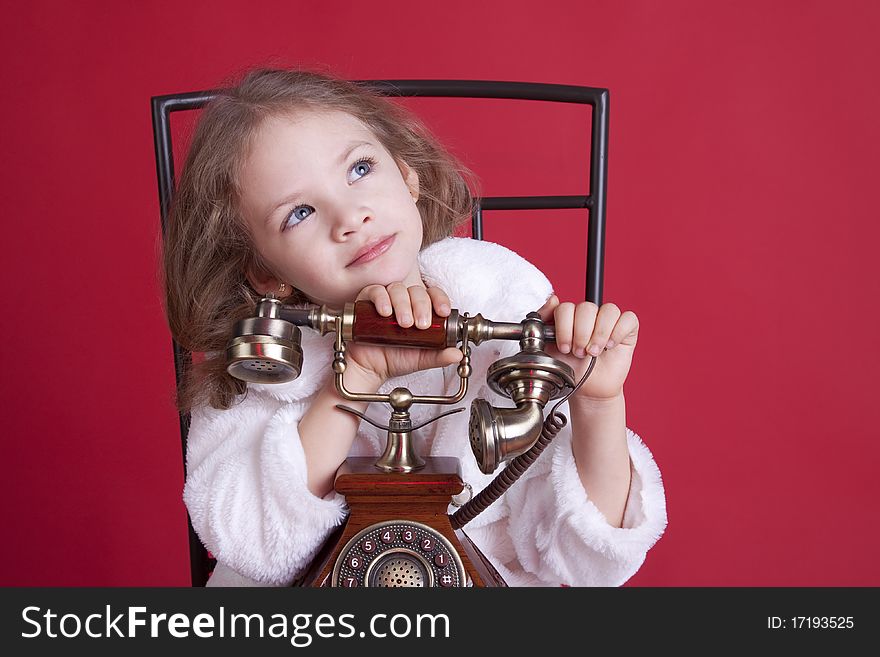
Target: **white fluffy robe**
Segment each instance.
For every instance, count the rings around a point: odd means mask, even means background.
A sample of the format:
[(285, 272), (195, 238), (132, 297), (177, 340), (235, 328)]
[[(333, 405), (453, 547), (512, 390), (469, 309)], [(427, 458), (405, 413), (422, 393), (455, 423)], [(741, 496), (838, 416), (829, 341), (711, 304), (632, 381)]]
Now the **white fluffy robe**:
[[(330, 378), (334, 337), (303, 328), (304, 365), (299, 379), (278, 385), (251, 385), (234, 407), (224, 411), (204, 407), (193, 410), (187, 453), (188, 475), (183, 496), (196, 531), (218, 562), (209, 586), (287, 586), (307, 566), (331, 529), (344, 521), (347, 510), (344, 498), (333, 492), (322, 500), (309, 492), (298, 424), (317, 392)], [(620, 586), (639, 569), (648, 551), (662, 534), (667, 523), (665, 497), (660, 474), (649, 450), (637, 435), (626, 429), (633, 476), (622, 528), (612, 527), (588, 497), (578, 477), (571, 449), (571, 426), (569, 422), (523, 476), (502, 497), (463, 528), (512, 586)], [(447, 238), (424, 249), (419, 257), (424, 280), (447, 291), (454, 309), (498, 321), (518, 322), (543, 305), (552, 292), (549, 280), (529, 262), (501, 245), (464, 238)], [(443, 419), (414, 433), (421, 454), (459, 458), (463, 479), (479, 491), (496, 476), (481, 474), (467, 442), (467, 411)], [(493, 406), (510, 407), (512, 402), (493, 393), (485, 383), (485, 372), (493, 361), (518, 352), (518, 342), (497, 339), (472, 348), (473, 371), (467, 396), (459, 405), (467, 409), (475, 397), (488, 399)], [(453, 394), (459, 386), (455, 364), (388, 380), (380, 389), (381, 393), (403, 385), (417, 394)], [(379, 455), (384, 447), (384, 433), (362, 421), (350, 453), (354, 456)], [(433, 405), (415, 405), (410, 412), (415, 425), (448, 409)], [(369, 416), (387, 422), (387, 406), (375, 404), (368, 408)], [(558, 410), (569, 417), (567, 402)]]

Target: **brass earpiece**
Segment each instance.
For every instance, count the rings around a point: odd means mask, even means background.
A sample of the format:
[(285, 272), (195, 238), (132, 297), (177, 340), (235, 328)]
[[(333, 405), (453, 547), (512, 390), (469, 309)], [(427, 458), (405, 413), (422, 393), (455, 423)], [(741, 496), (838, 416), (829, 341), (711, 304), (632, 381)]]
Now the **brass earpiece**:
[(303, 358), (301, 346), (301, 332), (298, 326), (280, 317), (281, 302), (269, 295), (258, 303), (256, 316), (247, 318), (236, 323), (233, 336), (226, 349), (227, 371), (236, 378), (253, 383), (283, 383), (296, 379), (301, 373)]

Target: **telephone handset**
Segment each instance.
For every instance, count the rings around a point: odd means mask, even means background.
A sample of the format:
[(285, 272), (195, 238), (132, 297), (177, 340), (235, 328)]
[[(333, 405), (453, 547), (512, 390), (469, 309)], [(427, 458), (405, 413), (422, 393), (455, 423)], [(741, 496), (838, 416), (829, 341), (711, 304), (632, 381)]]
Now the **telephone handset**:
[[(543, 352), (545, 342), (555, 340), (554, 326), (545, 325), (537, 312), (529, 313), (521, 323), (498, 322), (452, 310), (447, 318), (433, 314), (429, 329), (401, 328), (394, 319), (380, 316), (370, 300), (347, 303), (341, 312), (324, 306), (301, 309), (284, 304), (270, 293), (257, 304), (256, 315), (238, 322), (226, 351), (228, 373), (240, 379), (256, 383), (283, 383), (299, 377), (303, 361), (300, 326), (336, 335), (333, 367), (337, 391), (346, 400), (390, 403), (392, 410), (388, 425), (380, 425), (357, 410), (341, 405), (336, 406), (387, 432), (386, 448), (380, 458), (349, 457), (337, 476), (334, 489), (346, 498), (351, 514), (336, 534), (330, 537), (315, 561), (298, 583), (311, 586), (505, 586), (503, 580), (461, 528), (498, 498), (521, 475), (566, 423), (566, 417), (554, 411), (587, 379), (595, 363), (593, 358), (583, 378), (576, 385), (571, 367)], [(446, 511), (454, 496), (465, 490), (456, 458), (423, 457), (415, 450), (412, 431), (463, 409), (447, 411), (418, 426), (412, 425), (409, 410), (413, 403), (455, 404), (465, 397), (471, 372), (469, 343), (477, 344), (494, 339), (519, 340), (521, 352), (491, 364), (486, 380), (494, 392), (512, 398), (515, 408), (497, 408), (478, 398), (471, 403), (469, 426), (469, 442), (482, 473), (492, 474), (502, 462), (511, 462), (489, 485), (450, 516)], [(417, 396), (406, 388), (397, 388), (386, 394), (349, 392), (344, 383), (346, 341), (388, 346), (441, 349), (458, 346), (463, 354), (457, 370), (460, 380), (459, 390), (451, 396)], [(551, 399), (560, 398), (545, 422), (543, 409)]]

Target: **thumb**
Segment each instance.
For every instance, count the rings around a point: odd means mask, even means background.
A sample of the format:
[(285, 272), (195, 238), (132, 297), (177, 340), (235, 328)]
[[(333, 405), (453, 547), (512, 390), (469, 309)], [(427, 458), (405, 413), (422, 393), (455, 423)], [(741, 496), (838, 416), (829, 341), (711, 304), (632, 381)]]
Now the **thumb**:
[(449, 365), (460, 363), (462, 356), (461, 351), (454, 347), (448, 347), (442, 350), (426, 349), (419, 349), (420, 353), (417, 368), (419, 370), (424, 370), (438, 368), (443, 368)]
[(460, 362), (462, 358), (462, 353), (457, 347), (448, 347), (438, 353), (438, 361), (441, 367), (444, 366)]
[(542, 321), (546, 322), (553, 317), (554, 310), (560, 303), (558, 297), (554, 294), (551, 295), (542, 307), (537, 311), (541, 317)]

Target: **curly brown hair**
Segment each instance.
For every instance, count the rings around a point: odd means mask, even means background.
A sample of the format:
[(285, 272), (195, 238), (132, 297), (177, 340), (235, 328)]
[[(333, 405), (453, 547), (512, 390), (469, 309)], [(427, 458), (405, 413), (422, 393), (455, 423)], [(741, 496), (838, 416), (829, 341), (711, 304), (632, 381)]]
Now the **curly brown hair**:
[[(473, 197), (468, 185), (476, 189), (476, 176), (439, 144), (417, 117), (386, 98), (356, 83), (316, 71), (258, 68), (247, 72), (238, 83), (220, 92), (204, 109), (198, 120), (169, 214), (163, 242), (161, 275), (166, 316), (173, 337), (184, 349), (209, 356), (182, 371), (176, 402), (181, 413), (206, 403), (219, 410), (231, 407), (237, 396), (246, 393), (246, 384), (227, 373), (222, 355), (236, 321), (253, 314), (260, 295), (252, 288), (244, 273), (249, 270), (275, 273), (255, 249), (239, 209), (240, 192), (239, 172), (256, 134), (266, 118), (311, 110), (342, 110), (363, 122), (399, 164), (404, 163), (417, 173), (419, 182), (418, 208), (423, 222), (422, 248), (451, 235), (472, 213)], [(285, 302), (298, 304), (309, 300), (296, 288)]]

